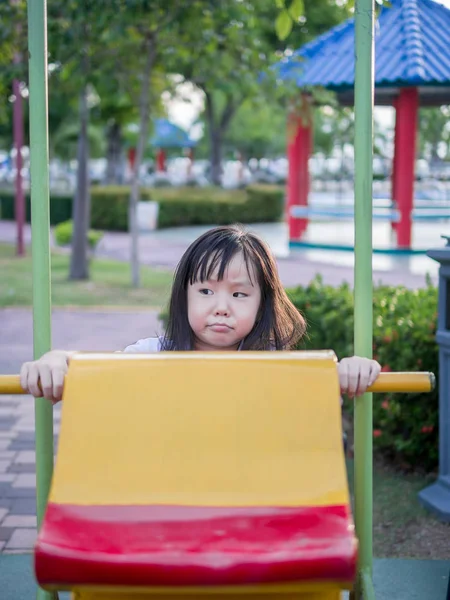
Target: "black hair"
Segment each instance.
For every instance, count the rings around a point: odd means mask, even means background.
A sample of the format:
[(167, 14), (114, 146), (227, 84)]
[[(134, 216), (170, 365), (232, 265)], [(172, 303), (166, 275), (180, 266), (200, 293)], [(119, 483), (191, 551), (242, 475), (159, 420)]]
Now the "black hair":
[(188, 285), (209, 279), (216, 270), (218, 281), (222, 280), (228, 265), (236, 254), (242, 253), (250, 280), (254, 279), (255, 273), (261, 292), (261, 301), (254, 327), (242, 342), (241, 350), (285, 350), (293, 348), (306, 332), (306, 323), (303, 317), (288, 298), (280, 280), (275, 260), (267, 244), (255, 234), (238, 225), (216, 227), (206, 232), (190, 245), (182, 257), (176, 269), (169, 305), (169, 315), (165, 334), (162, 343), (162, 350), (194, 350), (195, 337), (188, 321), (188, 308), (187, 293)]

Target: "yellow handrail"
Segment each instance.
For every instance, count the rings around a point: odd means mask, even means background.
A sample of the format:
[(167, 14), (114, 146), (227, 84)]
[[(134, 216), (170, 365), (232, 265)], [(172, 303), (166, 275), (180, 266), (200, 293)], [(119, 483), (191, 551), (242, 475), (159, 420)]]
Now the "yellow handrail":
[[(435, 386), (435, 377), (433, 373), (429, 372), (382, 372), (378, 377), (374, 384), (368, 388), (367, 392), (380, 393), (427, 393), (433, 390)], [(0, 375), (0, 395), (13, 394), (23, 394), (27, 393), (21, 388), (19, 375)]]

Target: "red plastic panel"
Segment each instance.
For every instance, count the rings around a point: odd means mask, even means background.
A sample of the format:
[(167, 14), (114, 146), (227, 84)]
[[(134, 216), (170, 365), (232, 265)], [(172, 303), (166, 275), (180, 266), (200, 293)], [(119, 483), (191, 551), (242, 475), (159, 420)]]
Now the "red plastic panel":
[(35, 553), (36, 576), (40, 585), (63, 584), (122, 585), (151, 586), (231, 585), (312, 580), (354, 581), (356, 567), (356, 541), (348, 506), (293, 508), (233, 508), (158, 506), (85, 506), (49, 504), (38, 540)]

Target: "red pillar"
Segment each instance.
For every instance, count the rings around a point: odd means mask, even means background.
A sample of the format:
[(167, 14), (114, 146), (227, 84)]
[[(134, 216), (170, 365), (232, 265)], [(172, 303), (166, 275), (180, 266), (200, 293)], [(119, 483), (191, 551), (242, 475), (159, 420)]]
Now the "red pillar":
[(406, 88), (401, 90), (398, 100), (397, 111), (398, 129), (397, 144), (398, 148), (396, 170), (396, 198), (398, 207), (400, 211), (400, 221), (397, 228), (397, 247), (402, 248), (411, 248), (411, 232), (412, 226), (411, 213), (413, 208), (414, 192), (416, 148), (416, 137), (419, 102), (419, 96), (417, 88)]
[(128, 151), (128, 159), (129, 165), (131, 172), (134, 172), (135, 161), (136, 157), (136, 148), (132, 147), (130, 147)]
[(157, 153), (157, 163), (156, 167), (157, 172), (165, 172), (166, 168), (165, 167), (165, 163), (166, 157), (165, 152), (163, 149), (159, 149)]
[(308, 206), (309, 184), (309, 168), (308, 164), (312, 146), (312, 130), (311, 123), (310, 112), (308, 109), (304, 118), (300, 119), (297, 115), (289, 117), (288, 136), (288, 146), (287, 150), (288, 158), (287, 205), (289, 229), (289, 240), (299, 240), (307, 228), (308, 219), (293, 218), (290, 214), (291, 208), (296, 205), (304, 206)]
[(194, 158), (194, 150), (191, 146), (191, 148), (187, 148), (185, 152), (187, 157), (189, 160), (187, 168), (187, 178), (190, 179), (192, 175), (193, 166)]
[[(399, 125), (398, 108), (398, 99), (396, 98), (393, 103), (393, 106), (395, 110), (395, 117), (394, 140), (394, 153), (392, 166), (391, 181), (391, 202), (393, 208), (398, 208), (398, 192), (397, 188), (398, 178), (398, 157), (399, 153), (398, 132)], [(397, 223), (391, 221), (391, 226), (394, 231), (397, 229)]]

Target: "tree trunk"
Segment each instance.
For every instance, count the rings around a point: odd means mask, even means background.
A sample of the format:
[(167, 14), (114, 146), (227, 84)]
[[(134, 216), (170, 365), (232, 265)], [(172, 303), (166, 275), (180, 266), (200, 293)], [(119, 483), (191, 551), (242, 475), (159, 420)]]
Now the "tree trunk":
[(139, 174), (142, 163), (147, 142), (150, 107), (150, 95), (149, 91), (152, 68), (156, 57), (156, 36), (153, 34), (145, 40), (144, 48), (146, 61), (144, 70), (142, 74), (142, 83), (139, 107), (140, 121), (139, 136), (136, 151), (134, 167), (132, 177), (129, 207), (129, 229), (131, 237), (131, 263), (132, 285), (136, 288), (140, 286), (140, 281), (138, 243), (138, 237), (137, 208), (139, 200)]
[(107, 128), (107, 147), (106, 156), (107, 160), (106, 179), (106, 184), (121, 184), (123, 181), (123, 143), (121, 125), (114, 120)]
[(215, 127), (210, 126), (209, 132), (210, 142), (210, 153), (211, 175), (211, 181), (214, 185), (219, 186), (221, 185), (222, 167), (222, 141), (221, 136), (219, 131), (214, 128)]
[(89, 228), (90, 218), (90, 198), (88, 164), (89, 154), (88, 137), (87, 133), (89, 117), (89, 111), (87, 99), (87, 85), (84, 85), (79, 98), (79, 106), (80, 128), (78, 140), (77, 156), (78, 164), (76, 193), (73, 206), (73, 226), (72, 247), (69, 278), (72, 280), (84, 280), (89, 278), (88, 246), (87, 239), (87, 233)]
[(206, 117), (208, 128), (210, 143), (211, 180), (214, 185), (221, 186), (222, 164), (222, 157), (223, 139), (226, 131), (236, 110), (240, 103), (231, 98), (229, 98), (225, 107), (219, 120), (216, 119), (214, 104), (212, 94), (207, 91), (203, 88), (205, 94), (206, 104)]

